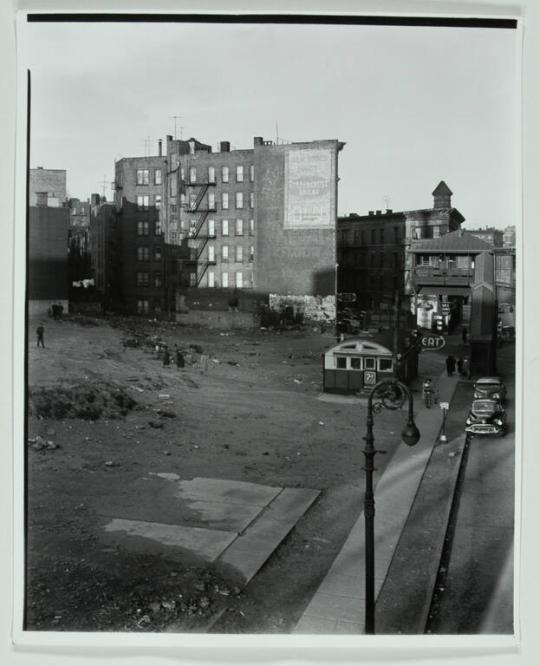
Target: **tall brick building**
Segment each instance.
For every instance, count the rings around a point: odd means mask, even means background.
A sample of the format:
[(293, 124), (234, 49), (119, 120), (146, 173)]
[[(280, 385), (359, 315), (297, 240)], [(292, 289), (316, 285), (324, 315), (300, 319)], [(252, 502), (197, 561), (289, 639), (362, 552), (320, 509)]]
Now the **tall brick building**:
[[(222, 141), (218, 151), (196, 139), (180, 140), (166, 136), (166, 154), (162, 155), (162, 141), (158, 145), (158, 156), (120, 159), (115, 166), (115, 203), (120, 215), (122, 282), (126, 310), (147, 314), (172, 309), (179, 293), (191, 303), (200, 301), (204, 291), (211, 290), (213, 306), (225, 307), (232, 291), (267, 298), (269, 294), (305, 298), (334, 297), (336, 281), (335, 231), (337, 215), (337, 156), (344, 144), (334, 140), (277, 145), (260, 137), (254, 139), (253, 149), (231, 150), (230, 142)], [(164, 265), (165, 247), (169, 258)]]
[(439, 237), (459, 229), (465, 218), (451, 204), (452, 192), (442, 180), (433, 191), (433, 207), (402, 212), (386, 211), (369, 211), (368, 215), (351, 214), (338, 219), (338, 291), (356, 294), (359, 307), (368, 310), (378, 309), (393, 303), (397, 292), (399, 296), (409, 295), (412, 289), (411, 274), (414, 265), (411, 250), (420, 241)]
[(41, 166), (34, 169), (30, 169), (30, 206), (40, 206), (59, 207), (64, 206), (67, 198), (67, 179), (66, 170), (56, 169), (45, 169)]

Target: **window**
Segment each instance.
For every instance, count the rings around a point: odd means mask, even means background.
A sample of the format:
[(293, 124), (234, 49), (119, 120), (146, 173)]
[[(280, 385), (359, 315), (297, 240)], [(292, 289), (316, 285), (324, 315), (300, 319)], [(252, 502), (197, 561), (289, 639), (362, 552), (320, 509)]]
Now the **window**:
[(161, 169), (156, 169), (154, 173), (154, 181), (155, 185), (161, 185), (162, 183), (162, 173)]
[(229, 285), (229, 276), (227, 272), (223, 272), (222, 275), (222, 287), (227, 288)]
[(376, 231), (377, 230), (373, 229), (371, 231), (371, 244), (375, 244), (376, 242)]
[(160, 195), (156, 195), (155, 198), (155, 207), (158, 211), (161, 208), (162, 196)]
[(197, 206), (197, 195), (193, 192), (189, 194), (189, 206), (190, 210), (195, 210)]
[(379, 265), (380, 267), (384, 267), (384, 252), (380, 252), (379, 255)]
[(361, 370), (361, 358), (350, 358), (350, 368), (353, 370)]
[(208, 222), (208, 236), (211, 237), (215, 237), (215, 220), (213, 219), (209, 219)]
[(243, 192), (236, 192), (236, 198), (235, 196), (236, 202), (236, 208), (238, 209), (242, 209), (243, 207)]
[(192, 167), (194, 166), (190, 167), (189, 172), (190, 183), (196, 183), (197, 176), (196, 167)]
[(236, 168), (236, 182), (243, 182), (244, 180), (244, 169), (242, 165), (238, 165)]
[(186, 180), (185, 179), (185, 171), (184, 167), (181, 167), (180, 172), (180, 176), (182, 181)]
[(222, 208), (224, 209), (228, 209), (229, 207), (229, 196), (227, 192), (223, 192), (222, 195)]
[(388, 372), (392, 371), (393, 366), (393, 362), (392, 359), (389, 359), (382, 358), (378, 359), (378, 369), (379, 371)]
[(367, 357), (366, 357), (362, 360), (364, 360), (364, 369), (369, 370), (375, 370), (376, 365), (375, 360), (375, 358)]
[(222, 260), (223, 262), (227, 262), (229, 258), (229, 249), (228, 245), (223, 245), (222, 248), (222, 254), (221, 252)]
[(395, 243), (399, 243), (400, 239), (400, 232), (399, 227), (395, 226), (394, 229), (394, 241)]
[(137, 310), (138, 314), (147, 314), (149, 310), (149, 301), (147, 300), (138, 300), (137, 303)]
[(254, 182), (254, 165), (250, 165), (250, 181), (253, 182)]
[(147, 210), (149, 205), (149, 196), (147, 195), (137, 195), (137, 209), (140, 210)]
[(384, 228), (380, 228), (382, 229), (379, 229), (379, 238), (380, 244), (384, 244)]
[(235, 231), (235, 235), (238, 236), (242, 236), (243, 234), (243, 220), (241, 219), (237, 219), (236, 222)]
[(250, 200), (250, 208), (254, 209), (254, 194), (252, 191), (249, 196)]
[(215, 202), (215, 193), (213, 192), (209, 192), (208, 195), (208, 206), (209, 210), (215, 210), (216, 207)]
[(154, 275), (154, 287), (156, 288), (160, 288), (162, 285), (162, 276), (161, 272), (155, 272)]
[(138, 247), (137, 250), (137, 260), (140, 261), (149, 261), (149, 248), (147, 247)]
[(336, 368), (339, 369), (346, 369), (347, 363), (347, 357), (343, 357), (340, 356), (336, 357)]
[(160, 235), (162, 232), (161, 220), (157, 219), (154, 223), (154, 235)]
[(223, 221), (222, 219), (222, 236), (228, 236), (229, 234), (229, 227), (228, 220), (224, 219)]
[(241, 246), (236, 246), (235, 251), (235, 260), (238, 264), (239, 263), (243, 261), (243, 247)]
[(162, 250), (161, 246), (155, 246), (154, 249), (154, 260), (159, 261), (162, 259)]
[(215, 246), (213, 245), (209, 245), (208, 248), (208, 261), (211, 262), (215, 262)]
[(136, 282), (137, 286), (148, 286), (149, 284), (149, 273), (147, 272), (137, 272), (136, 275)]
[(362, 245), (365, 245), (366, 241), (366, 234), (365, 230), (362, 230), (361, 233), (361, 241)]
[(148, 236), (149, 234), (149, 222), (147, 221), (138, 221), (137, 224), (137, 235), (140, 236)]
[(254, 219), (250, 219), (249, 222), (249, 235), (252, 236), (254, 235)]
[(253, 262), (254, 260), (254, 247), (252, 244), (249, 248), (249, 262)]
[(211, 183), (215, 183), (215, 169), (213, 166), (209, 166), (208, 169), (208, 182)]
[(214, 271), (208, 271), (208, 287), (212, 287), (211, 288), (215, 287), (215, 275)]
[(148, 185), (149, 183), (149, 170), (147, 169), (137, 169), (136, 174), (136, 179), (137, 185)]
[(242, 288), (243, 286), (243, 275), (242, 271), (237, 271), (235, 277), (235, 284), (236, 288)]
[(394, 252), (393, 255), (393, 262), (394, 268), (398, 268), (399, 266), (399, 259), (398, 252)]
[(196, 287), (197, 285), (197, 274), (196, 272), (192, 272), (190, 273), (189, 282), (191, 287)]
[(221, 178), (223, 183), (228, 183), (229, 181), (229, 168), (226, 166), (222, 166), (221, 171)]

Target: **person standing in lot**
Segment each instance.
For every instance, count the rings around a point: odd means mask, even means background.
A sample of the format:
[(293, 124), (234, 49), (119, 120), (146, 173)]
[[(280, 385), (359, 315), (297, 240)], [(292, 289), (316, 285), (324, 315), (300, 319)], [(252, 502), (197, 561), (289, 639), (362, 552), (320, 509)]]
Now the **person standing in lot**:
[(43, 348), (45, 347), (44, 342), (44, 327), (41, 325), (39, 325), (36, 330), (37, 338), (37, 347), (41, 347)]
[(451, 377), (453, 374), (455, 370), (456, 365), (456, 361), (454, 357), (451, 355), (449, 355), (446, 360), (446, 367), (448, 376)]

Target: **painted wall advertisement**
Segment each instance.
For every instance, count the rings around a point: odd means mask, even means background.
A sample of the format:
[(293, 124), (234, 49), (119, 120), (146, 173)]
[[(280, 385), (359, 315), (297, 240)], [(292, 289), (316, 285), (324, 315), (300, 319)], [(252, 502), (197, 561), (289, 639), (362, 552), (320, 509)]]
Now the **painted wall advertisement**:
[(417, 326), (426, 329), (431, 329), (433, 316), (437, 311), (438, 300), (436, 296), (430, 298), (426, 296), (417, 297)]
[(285, 204), (284, 229), (334, 228), (335, 222), (335, 180), (332, 176), (333, 166), (332, 162), (333, 154), (332, 149), (317, 148), (313, 149), (292, 150), (287, 153), (285, 159)]

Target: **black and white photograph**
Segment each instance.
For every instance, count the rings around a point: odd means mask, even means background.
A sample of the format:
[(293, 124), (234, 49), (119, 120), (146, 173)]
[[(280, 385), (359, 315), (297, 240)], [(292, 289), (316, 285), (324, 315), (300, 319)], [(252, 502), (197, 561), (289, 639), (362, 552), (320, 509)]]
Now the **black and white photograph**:
[(21, 410), (16, 462), (20, 480), (17, 632), (21, 635), (71, 634), (348, 636), (494, 636), (511, 643), (518, 630), (516, 574), (519, 566), (521, 407), (521, 69), (522, 30), (519, 16), (207, 14), (44, 14), (18, 14), (19, 85), (23, 116), (19, 250), (27, 268), (17, 273), (25, 358), (18, 371)]

